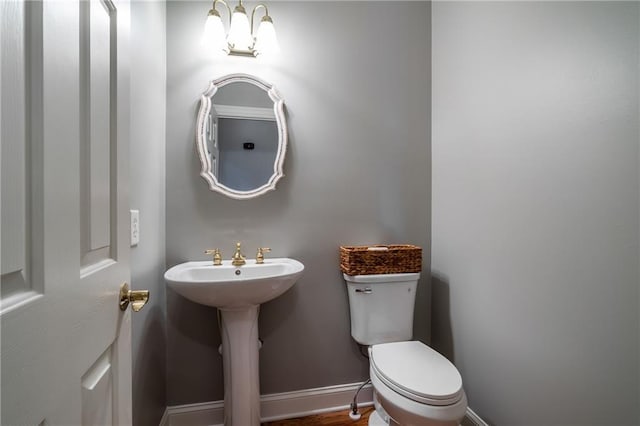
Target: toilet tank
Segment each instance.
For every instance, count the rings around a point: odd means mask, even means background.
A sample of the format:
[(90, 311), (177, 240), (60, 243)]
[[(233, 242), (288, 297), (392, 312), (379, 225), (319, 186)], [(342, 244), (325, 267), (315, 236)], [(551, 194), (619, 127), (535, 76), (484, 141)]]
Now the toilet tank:
[(359, 344), (366, 345), (411, 340), (413, 335), (413, 317), (417, 284), (421, 273), (406, 273), (402, 274), (352, 275), (342, 274), (347, 284), (350, 309), (351, 325), (351, 335)]

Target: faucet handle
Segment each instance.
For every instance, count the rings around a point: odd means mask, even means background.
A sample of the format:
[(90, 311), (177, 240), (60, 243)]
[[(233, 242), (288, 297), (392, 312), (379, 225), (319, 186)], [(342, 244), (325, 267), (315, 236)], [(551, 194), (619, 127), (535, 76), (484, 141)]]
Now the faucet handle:
[(245, 264), (246, 264), (246, 257), (242, 254), (241, 249), (241, 244), (242, 243), (238, 242), (236, 244), (236, 248), (235, 252), (232, 257), (232, 265), (237, 266), (241, 266)]
[(214, 248), (216, 249), (208, 249), (203, 252), (206, 254), (212, 254), (213, 256), (213, 265), (218, 266), (222, 265), (222, 256), (219, 248)]
[(261, 247), (257, 249), (256, 260), (256, 264), (260, 264), (264, 263), (264, 253), (272, 251), (271, 250), (271, 249), (267, 247)]

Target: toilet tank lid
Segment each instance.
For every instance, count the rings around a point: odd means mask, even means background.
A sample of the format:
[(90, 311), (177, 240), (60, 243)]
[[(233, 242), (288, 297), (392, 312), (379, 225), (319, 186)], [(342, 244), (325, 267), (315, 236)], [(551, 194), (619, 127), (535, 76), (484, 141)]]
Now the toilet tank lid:
[(374, 368), (385, 382), (410, 397), (414, 396), (431, 400), (453, 401), (458, 399), (462, 393), (462, 379), (456, 367), (442, 355), (419, 341), (407, 341), (374, 345), (371, 349), (371, 362)]
[(344, 273), (343, 274), (344, 279), (348, 282), (357, 283), (367, 283), (371, 284), (376, 283), (401, 282), (408, 281), (417, 281), (420, 277), (420, 272), (416, 273), (408, 273), (386, 274), (357, 275), (348, 275)]

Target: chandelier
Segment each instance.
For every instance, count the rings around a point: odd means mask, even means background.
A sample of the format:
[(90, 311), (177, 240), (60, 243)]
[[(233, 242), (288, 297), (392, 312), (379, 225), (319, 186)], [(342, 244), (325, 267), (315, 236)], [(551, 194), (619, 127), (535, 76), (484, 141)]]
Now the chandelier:
[[(253, 8), (250, 22), (241, 0), (232, 12), (225, 0), (214, 0), (212, 8), (208, 13), (205, 25), (203, 42), (211, 46), (217, 52), (221, 51), (227, 54), (245, 56), (257, 56), (280, 52), (272, 19), (265, 4), (261, 3)], [(222, 3), (229, 12), (230, 21), (228, 34), (226, 33), (220, 14), (216, 8), (217, 3)], [(260, 8), (264, 9), (264, 13), (254, 37), (254, 20), (256, 11)]]

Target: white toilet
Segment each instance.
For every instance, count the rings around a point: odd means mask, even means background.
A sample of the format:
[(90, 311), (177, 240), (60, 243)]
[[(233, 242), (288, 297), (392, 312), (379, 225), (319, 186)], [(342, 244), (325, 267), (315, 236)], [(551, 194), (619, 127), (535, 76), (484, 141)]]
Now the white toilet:
[(369, 346), (370, 376), (373, 387), (376, 410), (369, 418), (369, 425), (434, 426), (457, 426), (464, 417), (467, 406), (467, 400), (463, 389), (461, 376), (453, 364), (440, 354), (419, 341), (412, 341), (415, 296), (419, 273), (360, 275), (354, 276), (343, 274), (348, 286), (351, 320), (351, 335), (358, 343)]

